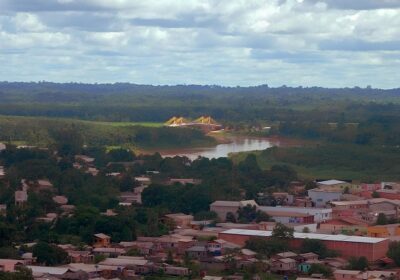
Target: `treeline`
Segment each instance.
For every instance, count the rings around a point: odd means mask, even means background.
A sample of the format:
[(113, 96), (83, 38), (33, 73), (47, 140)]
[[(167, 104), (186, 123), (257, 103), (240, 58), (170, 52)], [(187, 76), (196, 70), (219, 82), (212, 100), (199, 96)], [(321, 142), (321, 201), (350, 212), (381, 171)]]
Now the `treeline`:
[(258, 154), (257, 159), (261, 166), (266, 167), (272, 164), (286, 164), (292, 167), (304, 177), (318, 178), (335, 178), (371, 181), (394, 180), (400, 180), (400, 147), (376, 146), (375, 147), (351, 144), (324, 144), (315, 146), (280, 148), (277, 147), (266, 150)]
[(29, 143), (29, 145), (48, 146), (54, 145), (58, 139), (66, 138), (73, 142), (79, 141), (81, 145), (96, 146), (111, 146), (128, 145), (143, 148), (183, 147), (204, 146), (215, 144), (215, 139), (204, 135), (201, 131), (193, 129), (181, 128), (160, 127), (126, 126), (117, 126), (76, 121), (72, 120), (64, 120), (45, 118), (0, 117), (0, 141), (7, 142), (9, 141), (13, 142), (20, 141)]
[[(333, 123), (322, 122), (316, 119), (313, 121), (301, 121), (281, 122), (278, 126), (274, 127), (272, 132), (280, 135), (310, 139), (320, 139), (335, 143), (351, 143), (363, 145), (383, 145), (396, 146), (400, 145), (400, 116), (395, 115), (395, 111), (374, 116), (356, 123), (346, 123), (342, 121)], [(374, 111), (378, 115), (379, 112)]]
[(385, 90), (368, 88), (364, 89), (358, 88), (329, 89), (316, 87), (308, 88), (293, 88), (289, 87), (271, 88), (266, 85), (254, 87), (229, 87), (188, 85), (170, 86), (150, 86), (118, 83), (114, 84), (81, 84), (75, 83), (61, 84), (41, 82), (43, 83), (0, 83), (0, 114), (9, 115), (38, 116), (74, 118), (93, 120), (134, 121), (153, 121), (162, 122), (175, 115), (181, 115), (193, 118), (203, 115), (211, 115), (218, 120), (226, 122), (289, 121), (297, 120), (302, 121), (316, 120), (330, 122), (339, 122), (343, 117), (345, 122), (357, 122), (375, 115), (379, 112), (395, 112), (399, 107), (399, 101), (400, 89)]

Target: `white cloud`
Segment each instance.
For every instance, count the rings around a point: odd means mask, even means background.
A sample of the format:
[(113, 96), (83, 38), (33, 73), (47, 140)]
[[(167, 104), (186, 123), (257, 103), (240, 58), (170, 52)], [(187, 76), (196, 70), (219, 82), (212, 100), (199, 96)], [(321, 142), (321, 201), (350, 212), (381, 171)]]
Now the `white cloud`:
[(370, 0), (349, 2), (344, 0), (333, 1), (295, 0), (154, 0), (142, 1), (120, 0), (59, 0), (55, 1), (37, 0), (0, 0), (0, 73), (3, 79), (14, 80), (18, 79), (68, 81), (72, 80), (92, 82), (129, 81), (139, 83), (202, 83), (232, 85), (246, 85), (263, 83), (297, 85), (347, 86), (371, 84), (383, 87), (396, 87), (400, 78), (397, 74), (400, 62), (400, 9), (393, 0), (382, 1)]
[(33, 14), (29, 13), (17, 13), (13, 20), (16, 28), (18, 31), (29, 32), (39, 32), (45, 30), (46, 28), (41, 22), (37, 16)]

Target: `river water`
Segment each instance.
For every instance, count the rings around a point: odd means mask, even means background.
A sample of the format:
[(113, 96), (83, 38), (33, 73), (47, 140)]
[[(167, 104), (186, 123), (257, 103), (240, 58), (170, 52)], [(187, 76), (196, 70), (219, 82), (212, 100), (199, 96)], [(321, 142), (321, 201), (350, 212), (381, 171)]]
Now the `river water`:
[(234, 136), (227, 139), (230, 143), (222, 143), (217, 145), (213, 147), (201, 148), (190, 148), (184, 149), (162, 150), (158, 152), (164, 157), (185, 156), (192, 160), (198, 158), (199, 156), (208, 158), (212, 158), (227, 157), (231, 153), (235, 153), (249, 151), (264, 150), (271, 147), (276, 146), (286, 145), (285, 141), (275, 138), (262, 138), (239, 136)]

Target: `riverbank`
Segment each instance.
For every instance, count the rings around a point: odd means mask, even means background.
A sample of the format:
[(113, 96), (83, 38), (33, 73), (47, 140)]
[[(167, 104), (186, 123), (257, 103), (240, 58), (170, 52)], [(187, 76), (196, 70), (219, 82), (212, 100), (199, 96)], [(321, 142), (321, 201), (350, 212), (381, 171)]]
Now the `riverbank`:
[(211, 158), (228, 157), (232, 153), (246, 152), (261, 151), (276, 146), (282, 146), (295, 147), (304, 145), (304, 141), (296, 139), (289, 139), (278, 137), (260, 137), (240, 135), (236, 135), (229, 133), (212, 133), (207, 135), (214, 137), (218, 145), (208, 146), (183, 148), (171, 149), (163, 149), (159, 147), (157, 149), (143, 150), (140, 152), (148, 154), (150, 153), (159, 152), (163, 157), (185, 156), (192, 160), (193, 160), (200, 156), (201, 157)]

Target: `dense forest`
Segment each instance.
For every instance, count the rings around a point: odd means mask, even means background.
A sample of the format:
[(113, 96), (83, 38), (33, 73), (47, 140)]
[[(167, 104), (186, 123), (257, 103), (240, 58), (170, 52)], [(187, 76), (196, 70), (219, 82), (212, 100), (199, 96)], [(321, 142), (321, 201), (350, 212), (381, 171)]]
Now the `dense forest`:
[[(226, 129), (235, 132), (258, 133), (263, 126), (271, 127), (267, 134), (283, 137), (311, 140), (312, 144), (305, 147), (287, 148), (282, 147), (259, 153), (257, 159), (263, 169), (275, 164), (286, 164), (294, 168), (302, 177), (311, 178), (321, 177), (325, 178), (360, 179), (369, 181), (398, 178), (400, 135), (400, 89), (348, 88), (339, 89), (291, 87), (270, 88), (266, 85), (251, 87), (231, 87), (190, 85), (162, 86), (138, 85), (126, 83), (106, 84), (87, 84), (71, 83), (61, 84), (45, 82), (33, 83), (15, 83), (1, 82), (0, 88), (0, 141), (11, 143), (52, 147), (61, 136), (83, 145), (98, 147), (122, 146), (131, 148), (155, 150), (164, 148), (206, 146), (215, 145), (217, 141), (197, 130), (163, 127), (162, 123), (173, 116), (193, 118), (209, 114), (224, 125)], [(244, 156), (239, 155), (234, 160), (243, 160)]]
[(368, 88), (364, 89), (360, 88), (329, 89), (317, 87), (309, 88), (295, 88), (287, 87), (271, 88), (266, 85), (251, 87), (230, 87), (187, 85), (167, 86), (154, 86), (119, 83), (115, 84), (83, 84), (73, 83), (61, 84), (44, 82), (36, 83), (12, 83), (2, 82), (0, 86), (0, 114), (7, 115), (42, 116), (86, 119), (91, 120), (126, 121), (150, 121), (163, 122), (175, 115), (181, 115), (194, 118), (203, 115), (212, 115), (215, 119), (225, 122), (288, 121), (308, 121), (312, 119), (317, 119), (322, 122), (358, 122), (379, 115), (384, 115), (390, 118), (399, 117), (400, 105), (399, 99), (400, 89), (385, 90)]

